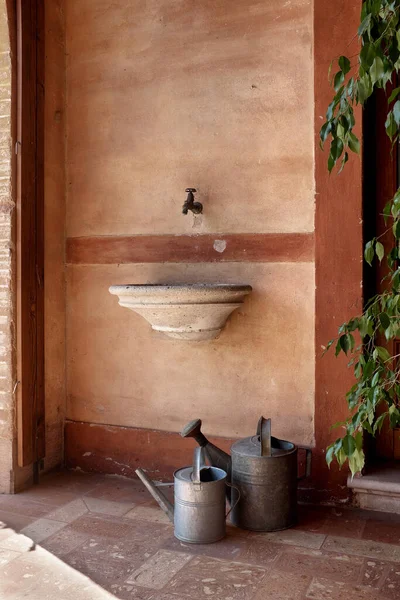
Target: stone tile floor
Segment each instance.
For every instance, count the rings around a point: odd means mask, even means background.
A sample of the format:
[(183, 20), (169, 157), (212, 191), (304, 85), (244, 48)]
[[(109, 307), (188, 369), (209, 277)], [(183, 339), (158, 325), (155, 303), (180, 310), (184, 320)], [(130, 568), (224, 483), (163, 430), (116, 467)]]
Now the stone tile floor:
[(259, 534), (242, 531), (229, 525), (226, 539), (215, 544), (201, 546), (182, 544), (173, 537), (173, 530), (166, 517), (138, 482), (117, 477), (67, 472), (45, 475), (38, 486), (16, 496), (0, 496), (0, 600), (103, 600), (115, 598), (123, 600), (210, 600), (400, 600), (400, 516), (346, 509), (299, 507), (299, 523), (295, 528), (281, 532)]

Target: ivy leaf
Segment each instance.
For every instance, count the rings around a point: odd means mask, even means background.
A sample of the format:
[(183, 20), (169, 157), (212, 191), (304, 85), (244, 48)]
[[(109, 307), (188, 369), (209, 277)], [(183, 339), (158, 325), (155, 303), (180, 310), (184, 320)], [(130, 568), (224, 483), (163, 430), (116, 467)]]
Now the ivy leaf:
[(373, 435), (373, 431), (369, 422), (370, 421), (365, 420), (362, 425), (364, 430), (366, 430), (369, 434)]
[(357, 318), (352, 318), (348, 323), (348, 324), (347, 328), (349, 332), (354, 331), (359, 328), (359, 319)]
[[(350, 78), (347, 84), (347, 94), (349, 98), (353, 101), (354, 97), (355, 85), (354, 77)], [(355, 122), (354, 116), (353, 114), (353, 110), (350, 105), (349, 108), (349, 113), (347, 117), (351, 126), (354, 126)]]
[(356, 153), (358, 154), (360, 150), (360, 144), (358, 139), (353, 132), (350, 132), (349, 136), (348, 145), (350, 149), (351, 150)]
[(382, 59), (378, 56), (374, 58), (374, 60), (369, 71), (371, 79), (372, 84), (374, 84), (380, 80), (383, 77), (384, 73), (384, 67)]
[(393, 116), (397, 126), (400, 126), (400, 101), (396, 101), (396, 102), (393, 107)]
[(376, 56), (376, 49), (373, 43), (366, 43), (362, 48), (360, 54), (360, 61), (363, 68), (367, 71), (372, 65)]
[(348, 337), (350, 348), (351, 351), (353, 351), (355, 345), (355, 341), (354, 337), (350, 332), (347, 337)]
[(375, 366), (375, 362), (372, 360), (368, 360), (368, 361), (363, 369), (363, 377), (364, 381), (368, 379), (372, 374), (374, 370)]
[(331, 153), (330, 152), (328, 159), (328, 170), (330, 174), (336, 162)]
[(389, 407), (389, 419), (390, 425), (392, 428), (396, 428), (400, 422), (400, 413), (397, 407), (393, 404)]
[(330, 150), (331, 154), (335, 161), (336, 162), (337, 160), (341, 155), (343, 151), (344, 146), (342, 141), (338, 138), (334, 138), (332, 142), (331, 141), (331, 146)]
[(334, 456), (335, 446), (335, 444), (331, 444), (327, 449), (326, 454), (326, 461), (329, 468), (331, 464)]
[(400, 219), (399, 221), (395, 221), (392, 228), (393, 234), (396, 239), (399, 239), (400, 237)]
[(380, 432), (381, 430), (386, 417), (387, 417), (387, 413), (383, 413), (385, 414), (380, 415), (376, 421), (375, 422), (373, 429), (373, 434), (374, 434), (378, 431)]
[(340, 348), (341, 348), (346, 355), (350, 347), (350, 344), (347, 335), (342, 335), (339, 339)]
[(379, 315), (380, 322), (383, 328), (383, 329), (387, 329), (389, 327), (390, 323), (390, 319), (386, 312), (384, 312)]
[(375, 249), (376, 254), (380, 262), (381, 262), (384, 256), (384, 247), (381, 242), (376, 242)]
[(344, 81), (344, 75), (343, 71), (338, 71), (335, 76), (334, 79), (334, 88), (337, 93)]
[(335, 452), (336, 457), (340, 468), (341, 468), (347, 459), (348, 458), (343, 448), (341, 448)]
[(392, 276), (391, 280), (393, 288), (398, 289), (400, 282), (400, 276), (399, 269), (397, 269), (395, 273)]
[(328, 136), (332, 129), (332, 125), (330, 121), (327, 121), (322, 127), (320, 131), (320, 138), (323, 144), (325, 142)]
[(391, 214), (392, 202), (390, 201), (388, 201), (385, 206), (383, 212), (384, 220), (385, 222), (385, 226), (387, 223), (387, 221)]
[(361, 104), (365, 103), (372, 93), (373, 89), (371, 80), (369, 75), (366, 72), (359, 80), (357, 85), (358, 95), (358, 100)]
[(389, 341), (393, 336), (393, 328), (391, 324), (388, 328), (386, 328), (385, 332), (384, 332), (386, 340)]
[(379, 380), (380, 376), (380, 375), (379, 371), (375, 373), (371, 381), (371, 386), (374, 387), (376, 386)]
[(334, 110), (336, 105), (335, 101), (332, 101), (329, 105), (327, 110), (326, 117), (327, 121), (330, 121), (333, 117)]
[(328, 343), (324, 351), (324, 354), (328, 351), (333, 344), (334, 343), (334, 339), (331, 339)]
[(375, 253), (375, 252), (372, 241), (368, 241), (365, 247), (364, 256), (366, 262), (371, 266), (372, 266), (372, 261), (374, 257)]
[(391, 141), (397, 132), (397, 127), (393, 111), (389, 111), (385, 124), (386, 131)]
[(342, 125), (344, 124), (339, 123), (337, 126), (336, 130), (336, 134), (343, 142), (345, 135), (346, 131), (344, 126)]
[(354, 438), (350, 435), (346, 435), (343, 439), (342, 447), (347, 457), (351, 456), (354, 452), (356, 449), (356, 443)]
[(364, 316), (362, 316), (359, 321), (359, 332), (361, 337), (364, 338), (368, 335), (368, 318)]
[(365, 457), (364, 453), (362, 449), (360, 450), (356, 449), (351, 457), (349, 457), (349, 465), (353, 478), (356, 473), (357, 473), (361, 471), (364, 467), (365, 463)]
[(389, 105), (393, 100), (395, 100), (398, 95), (400, 92), (400, 87), (396, 87), (392, 92), (388, 100)]
[(389, 361), (391, 358), (391, 356), (387, 349), (381, 346), (376, 346), (375, 350), (376, 350), (379, 357), (383, 362)]
[(361, 38), (365, 32), (369, 31), (371, 24), (371, 13), (368, 13), (367, 15), (362, 21), (358, 29), (358, 34)]
[(340, 168), (339, 173), (341, 173), (345, 165), (348, 161), (349, 157), (348, 152), (345, 152), (341, 162), (341, 164)]
[(352, 351), (354, 347), (354, 342), (355, 344), (354, 338), (352, 334), (345, 334), (347, 335), (342, 335), (339, 339), (340, 346), (344, 353), (347, 355), (348, 351), (350, 350)]
[(341, 55), (338, 61), (339, 66), (344, 75), (346, 75), (350, 70), (351, 66), (350, 61), (347, 57)]

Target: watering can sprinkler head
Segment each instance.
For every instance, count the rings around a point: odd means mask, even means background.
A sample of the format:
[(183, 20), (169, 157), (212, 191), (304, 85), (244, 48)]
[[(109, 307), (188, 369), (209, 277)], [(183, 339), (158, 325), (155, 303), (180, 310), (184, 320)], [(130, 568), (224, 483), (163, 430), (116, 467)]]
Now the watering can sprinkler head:
[[(200, 447), (204, 448), (205, 455), (211, 465), (224, 470), (228, 476), (228, 481), (230, 481), (231, 467), (231, 456), (210, 442), (201, 431), (201, 427), (202, 423), (201, 419), (195, 419), (191, 421), (182, 429), (181, 434), (182, 437), (192, 437), (198, 443)], [(228, 500), (230, 497), (230, 493), (228, 489), (227, 492)]]
[(181, 431), (181, 436), (185, 438), (190, 437), (194, 438), (197, 443), (202, 447), (206, 446), (209, 443), (206, 437), (202, 434), (201, 429), (202, 422), (201, 419), (194, 419), (187, 424)]

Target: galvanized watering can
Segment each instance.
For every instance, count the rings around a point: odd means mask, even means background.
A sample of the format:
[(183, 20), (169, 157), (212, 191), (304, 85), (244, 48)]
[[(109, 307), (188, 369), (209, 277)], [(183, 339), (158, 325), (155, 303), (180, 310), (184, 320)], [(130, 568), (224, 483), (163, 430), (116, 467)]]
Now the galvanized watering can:
[(228, 473), (228, 479), (232, 484), (232, 492), (227, 490), (228, 500), (231, 495), (231, 521), (239, 527), (256, 531), (274, 531), (288, 528), (294, 525), (297, 519), (297, 481), (311, 474), (311, 450), (306, 448), (306, 473), (302, 476), (298, 475), (297, 455), (298, 449), (294, 444), (271, 436), (271, 420), (260, 417), (256, 435), (233, 443), (230, 456), (208, 441), (201, 431), (201, 419), (196, 419), (185, 426), (181, 433), (182, 437), (193, 437), (205, 451), (207, 458), (211, 464), (223, 469)]
[(203, 448), (196, 448), (195, 450), (193, 466), (179, 469), (174, 473), (174, 506), (159, 489), (160, 485), (151, 481), (141, 469), (137, 469), (136, 473), (163, 510), (174, 524), (174, 536), (184, 542), (202, 544), (216, 542), (225, 536), (225, 524), (226, 520), (225, 509), (226, 503), (225, 494), (227, 475), (225, 471), (217, 467), (205, 465)]

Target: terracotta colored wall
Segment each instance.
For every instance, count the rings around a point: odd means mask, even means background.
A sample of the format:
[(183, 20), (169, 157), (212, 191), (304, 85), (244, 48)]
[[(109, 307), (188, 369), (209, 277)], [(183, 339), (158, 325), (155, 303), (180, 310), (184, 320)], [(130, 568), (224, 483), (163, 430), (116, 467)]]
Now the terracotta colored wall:
[[(164, 0), (121, 2), (70, 0), (66, 3), (67, 97), (67, 237), (145, 234), (203, 234), (246, 233), (313, 232), (314, 218), (312, 4), (303, 0), (279, 4), (257, 0), (189, 2)], [(190, 265), (190, 253), (182, 264), (67, 265), (67, 418), (79, 421), (177, 431), (188, 418), (203, 416), (207, 432), (232, 437), (252, 434), (260, 414), (272, 417), (274, 434), (310, 445), (314, 439), (314, 264), (291, 257), (287, 263), (259, 262)], [(141, 317), (119, 306), (107, 290), (110, 284), (165, 281), (213, 281), (250, 283), (255, 289), (240, 311), (235, 313), (218, 341), (188, 345), (155, 334)], [(180, 214), (186, 186), (198, 187), (205, 214), (195, 218)]]

